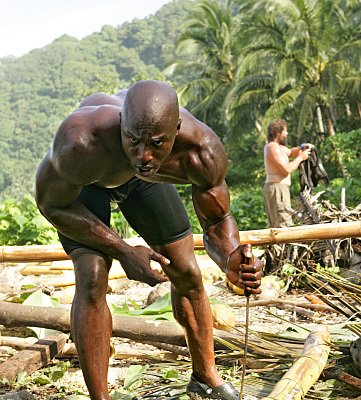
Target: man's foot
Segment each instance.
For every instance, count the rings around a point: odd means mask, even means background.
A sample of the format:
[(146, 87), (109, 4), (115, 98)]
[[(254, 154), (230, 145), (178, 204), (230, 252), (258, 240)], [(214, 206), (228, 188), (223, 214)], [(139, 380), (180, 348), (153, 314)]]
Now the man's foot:
[(210, 387), (207, 385), (196, 380), (196, 378), (192, 375), (186, 391), (187, 395), (192, 399), (199, 400), (209, 399), (228, 400), (239, 400), (239, 392), (235, 389), (231, 383), (227, 383), (220, 386), (214, 387)]

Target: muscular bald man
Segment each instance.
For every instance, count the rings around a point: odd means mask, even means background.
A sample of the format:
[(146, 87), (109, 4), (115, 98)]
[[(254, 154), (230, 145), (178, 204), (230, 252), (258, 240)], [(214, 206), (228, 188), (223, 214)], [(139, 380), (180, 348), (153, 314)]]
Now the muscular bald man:
[[(256, 257), (250, 265), (245, 263), (245, 249), (240, 244), (237, 225), (230, 212), (229, 193), (225, 180), (227, 159), (223, 146), (214, 132), (184, 109), (180, 109), (175, 91), (167, 84), (157, 81), (141, 81), (113, 95), (98, 93), (87, 97), (76, 110), (64, 119), (56, 133), (50, 150), (39, 166), (36, 177), (36, 197), (38, 206), (42, 213), (57, 229), (63, 246), (75, 265), (76, 291), (71, 310), (71, 327), (85, 381), (92, 400), (109, 400), (107, 377), (110, 343), (112, 328), (111, 317), (106, 301), (107, 282), (112, 259), (119, 260), (128, 278), (154, 285), (167, 279), (149, 267), (151, 259), (159, 262), (171, 283), (172, 302), (175, 318), (184, 327), (191, 356), (193, 373), (187, 391), (190, 397), (233, 400), (239, 398), (239, 394), (230, 383), (225, 382), (216, 369), (213, 350), (212, 321), (209, 303), (202, 282), (201, 274), (194, 255), (193, 236), (185, 209), (173, 184), (178, 183), (191, 183), (194, 207), (204, 232), (205, 249), (232, 283), (254, 294), (258, 294), (263, 264)], [(130, 224), (148, 243), (149, 247), (130, 246), (110, 228), (110, 202), (115, 202)]]

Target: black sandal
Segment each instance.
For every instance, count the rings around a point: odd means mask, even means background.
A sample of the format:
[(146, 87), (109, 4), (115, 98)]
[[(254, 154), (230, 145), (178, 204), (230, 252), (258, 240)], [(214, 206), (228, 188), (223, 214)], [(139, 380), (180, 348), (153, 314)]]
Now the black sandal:
[(239, 400), (240, 398), (239, 392), (235, 389), (231, 383), (227, 383), (220, 386), (214, 387), (210, 387), (206, 384), (200, 382), (192, 375), (186, 391), (187, 395), (192, 399), (199, 400), (207, 399), (230, 400)]

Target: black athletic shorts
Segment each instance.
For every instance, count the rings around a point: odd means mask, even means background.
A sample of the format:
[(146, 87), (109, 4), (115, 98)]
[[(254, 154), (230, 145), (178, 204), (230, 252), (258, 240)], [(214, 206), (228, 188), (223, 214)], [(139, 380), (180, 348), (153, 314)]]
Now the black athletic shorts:
[[(93, 185), (85, 186), (77, 199), (82, 203), (104, 223), (110, 227), (111, 206), (110, 202), (116, 202), (120, 210), (130, 225), (150, 246), (155, 245), (163, 245), (177, 241), (189, 235), (192, 230), (186, 211), (178, 193), (174, 185), (163, 183), (150, 183), (134, 177), (124, 184), (115, 188), (104, 188)], [(58, 232), (59, 238), (67, 255), (74, 249), (88, 247), (65, 236)]]

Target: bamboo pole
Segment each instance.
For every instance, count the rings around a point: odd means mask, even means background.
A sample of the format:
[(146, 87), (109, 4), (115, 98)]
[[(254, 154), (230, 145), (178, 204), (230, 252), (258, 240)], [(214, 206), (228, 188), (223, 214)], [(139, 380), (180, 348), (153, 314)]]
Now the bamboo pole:
[(274, 387), (271, 393), (266, 397), (260, 400), (282, 400), (286, 399), (293, 400), (301, 400), (316, 381), (317, 381), (325, 366), (329, 355), (331, 338), (327, 326), (318, 326), (315, 330), (310, 333), (306, 339), (302, 354), (293, 364), (291, 367), (278, 382)]
[(240, 237), (241, 243), (248, 243), (256, 245), (264, 245), (288, 243), (304, 242), (325, 240), (332, 239), (341, 239), (355, 237), (361, 237), (361, 221), (354, 221), (352, 222), (329, 223), (295, 226), (284, 228), (273, 228), (260, 230), (244, 231), (240, 231)]
[[(361, 237), (361, 221), (332, 223), (296, 226), (285, 228), (274, 228), (258, 230), (239, 231), (241, 243), (249, 243), (257, 246), (275, 244), (304, 242), (334, 239), (341, 239), (355, 237)], [(68, 255), (65, 253), (60, 244), (52, 245), (13, 246), (1, 246), (0, 262), (31, 262), (63, 260), (69, 259)], [(204, 249), (203, 234), (193, 234), (195, 251)], [(134, 238), (130, 239), (124, 239), (127, 243), (133, 245), (146, 243), (140, 238)]]
[[(75, 285), (75, 277), (72, 269), (71, 271), (66, 270), (67, 272), (63, 274), (62, 270), (58, 269), (51, 269), (51, 266), (45, 267), (39, 267), (31, 265), (27, 265), (20, 271), (22, 275), (28, 276), (31, 275), (46, 275), (46, 276), (39, 278), (38, 282), (46, 286), (51, 286), (55, 288), (70, 286)], [(108, 275), (108, 280), (113, 280), (126, 277), (126, 273), (117, 260), (113, 260), (112, 267)], [(57, 276), (48, 276), (52, 274)]]

